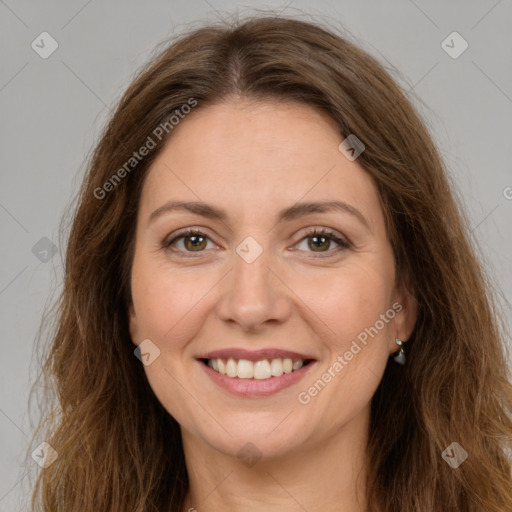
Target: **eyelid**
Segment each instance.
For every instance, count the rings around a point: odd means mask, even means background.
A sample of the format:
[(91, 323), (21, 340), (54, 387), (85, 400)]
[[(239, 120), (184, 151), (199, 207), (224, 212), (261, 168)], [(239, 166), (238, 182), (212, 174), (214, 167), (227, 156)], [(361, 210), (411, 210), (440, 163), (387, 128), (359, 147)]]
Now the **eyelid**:
[(314, 226), (306, 228), (302, 234), (299, 242), (308, 237), (315, 236), (321, 236), (323, 235), (332, 239), (339, 238), (341, 243), (352, 246), (351, 242), (347, 236), (337, 230), (330, 228), (318, 226)]

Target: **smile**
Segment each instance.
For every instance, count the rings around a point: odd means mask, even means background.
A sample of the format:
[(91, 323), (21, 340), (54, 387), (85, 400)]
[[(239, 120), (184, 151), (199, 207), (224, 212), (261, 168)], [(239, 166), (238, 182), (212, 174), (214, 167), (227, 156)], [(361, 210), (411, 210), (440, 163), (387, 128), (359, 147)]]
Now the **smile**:
[(245, 379), (253, 379), (264, 380), (279, 377), (284, 374), (289, 374), (300, 369), (305, 365), (309, 364), (309, 360), (305, 361), (301, 359), (293, 360), (290, 358), (283, 358), (263, 359), (254, 362), (246, 359), (241, 359), (237, 360), (233, 358), (223, 359), (219, 357), (214, 359), (207, 359), (203, 360), (210, 368), (217, 372), (230, 378)]
[(205, 373), (216, 385), (232, 394), (242, 397), (253, 398), (269, 396), (298, 383), (318, 361), (309, 355), (286, 350), (276, 349), (247, 350), (239, 348), (230, 348), (202, 354), (196, 359)]

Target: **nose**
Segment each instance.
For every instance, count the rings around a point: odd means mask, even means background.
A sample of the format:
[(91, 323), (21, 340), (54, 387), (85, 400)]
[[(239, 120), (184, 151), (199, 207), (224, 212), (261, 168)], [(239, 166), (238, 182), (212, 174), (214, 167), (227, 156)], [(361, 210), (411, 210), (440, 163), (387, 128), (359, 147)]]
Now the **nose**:
[(235, 252), (233, 259), (233, 267), (224, 280), (221, 289), (221, 297), (216, 306), (216, 312), (218, 317), (225, 322), (240, 326), (244, 331), (257, 333), (262, 331), (272, 324), (280, 324), (284, 322), (290, 317), (292, 305), (290, 291), (284, 283), (282, 277), (272, 267), (277, 267), (273, 264), (269, 250), (264, 250), (258, 258), (250, 263), (246, 261)]

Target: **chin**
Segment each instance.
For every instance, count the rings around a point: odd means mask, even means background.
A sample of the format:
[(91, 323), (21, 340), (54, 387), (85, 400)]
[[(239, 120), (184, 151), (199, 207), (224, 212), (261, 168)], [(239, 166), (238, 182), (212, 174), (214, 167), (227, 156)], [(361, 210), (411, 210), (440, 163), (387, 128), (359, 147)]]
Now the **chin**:
[[(272, 414), (267, 413), (263, 414), (240, 413), (237, 417), (230, 420), (223, 419), (219, 422), (225, 427), (229, 434), (217, 424), (207, 431), (197, 432), (207, 444), (219, 451), (229, 456), (238, 458), (249, 457), (256, 457), (265, 460), (270, 460), (280, 458), (290, 454), (304, 446), (307, 437), (304, 426), (299, 426), (296, 418), (291, 418), (296, 415), (288, 411)], [(285, 419), (289, 413), (289, 418)]]

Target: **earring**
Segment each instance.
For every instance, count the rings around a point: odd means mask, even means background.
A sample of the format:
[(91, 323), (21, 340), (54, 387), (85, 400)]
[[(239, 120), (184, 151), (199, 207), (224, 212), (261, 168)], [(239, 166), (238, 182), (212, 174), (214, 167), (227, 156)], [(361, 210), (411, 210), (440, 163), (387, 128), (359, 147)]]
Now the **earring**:
[(400, 348), (397, 354), (396, 352), (393, 358), (395, 362), (401, 365), (404, 365), (406, 361), (405, 351), (404, 350), (403, 345), (405, 342), (397, 338), (395, 341), (396, 343)]

